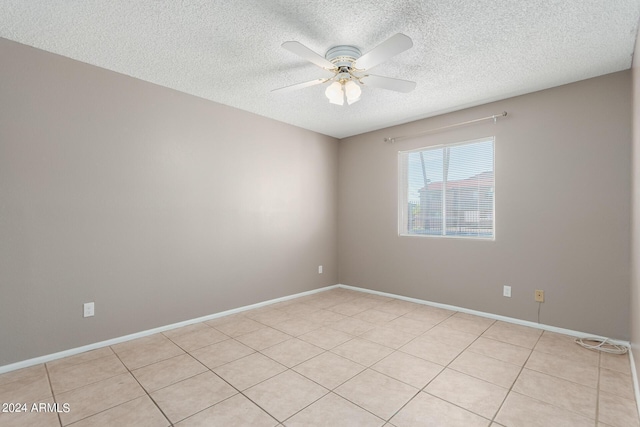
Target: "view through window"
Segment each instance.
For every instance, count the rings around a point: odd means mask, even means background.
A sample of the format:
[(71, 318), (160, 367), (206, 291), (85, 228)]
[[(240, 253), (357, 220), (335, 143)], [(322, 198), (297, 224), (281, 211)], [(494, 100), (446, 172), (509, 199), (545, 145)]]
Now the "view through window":
[(399, 161), (400, 203), (400, 235), (418, 235), (479, 238), (494, 239), (494, 137), (479, 140), (402, 152), (399, 152)]

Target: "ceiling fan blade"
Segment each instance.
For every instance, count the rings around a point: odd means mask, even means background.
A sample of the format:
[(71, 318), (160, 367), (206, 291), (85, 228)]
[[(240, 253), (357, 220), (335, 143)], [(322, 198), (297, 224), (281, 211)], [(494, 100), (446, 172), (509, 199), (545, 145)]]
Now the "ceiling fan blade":
[(407, 50), (413, 46), (412, 39), (403, 34), (398, 33), (371, 50), (356, 60), (354, 66), (359, 69), (363, 70), (368, 70), (396, 55)]
[(287, 92), (296, 90), (316, 85), (321, 84), (327, 81), (329, 79), (317, 79), (310, 81), (296, 84), (276, 89), (275, 89), (270, 92)]
[(297, 55), (306, 60), (311, 62), (320, 67), (325, 69), (332, 70), (336, 68), (334, 64), (297, 41), (287, 41), (282, 44), (283, 48)]
[(366, 86), (368, 86), (401, 92), (406, 93), (410, 92), (416, 88), (416, 82), (405, 80), (386, 77), (374, 75), (367, 75), (361, 79), (362, 83)]

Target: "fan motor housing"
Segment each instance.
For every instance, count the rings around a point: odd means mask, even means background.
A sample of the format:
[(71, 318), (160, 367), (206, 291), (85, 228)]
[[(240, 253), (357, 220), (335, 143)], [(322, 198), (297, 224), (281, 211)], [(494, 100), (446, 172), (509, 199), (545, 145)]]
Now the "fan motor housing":
[(346, 67), (350, 68), (354, 65), (352, 64), (362, 55), (359, 49), (353, 46), (345, 45), (341, 45), (330, 48), (326, 53), (325, 58), (339, 68)]

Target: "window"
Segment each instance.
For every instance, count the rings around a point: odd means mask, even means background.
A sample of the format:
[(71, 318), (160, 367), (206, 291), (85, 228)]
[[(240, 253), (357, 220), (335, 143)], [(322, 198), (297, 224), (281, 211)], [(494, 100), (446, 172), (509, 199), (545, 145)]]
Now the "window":
[(398, 152), (399, 160), (399, 235), (411, 235), (438, 236), (494, 239), (494, 137), (479, 140), (402, 152)]

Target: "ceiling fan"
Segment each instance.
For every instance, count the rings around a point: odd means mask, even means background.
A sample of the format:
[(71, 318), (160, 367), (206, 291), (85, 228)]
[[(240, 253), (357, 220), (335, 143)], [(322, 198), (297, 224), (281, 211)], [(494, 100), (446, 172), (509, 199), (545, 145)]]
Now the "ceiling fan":
[(330, 48), (323, 57), (297, 41), (288, 41), (282, 44), (283, 48), (320, 67), (333, 73), (333, 77), (321, 78), (276, 89), (271, 92), (286, 92), (325, 83), (331, 82), (324, 93), (332, 104), (343, 105), (346, 96), (347, 103), (351, 104), (360, 100), (361, 86), (369, 86), (406, 93), (412, 91), (416, 86), (416, 82), (368, 74), (369, 70), (396, 55), (407, 50), (413, 46), (412, 39), (403, 34), (398, 33), (363, 55), (358, 48), (348, 45), (341, 45)]

